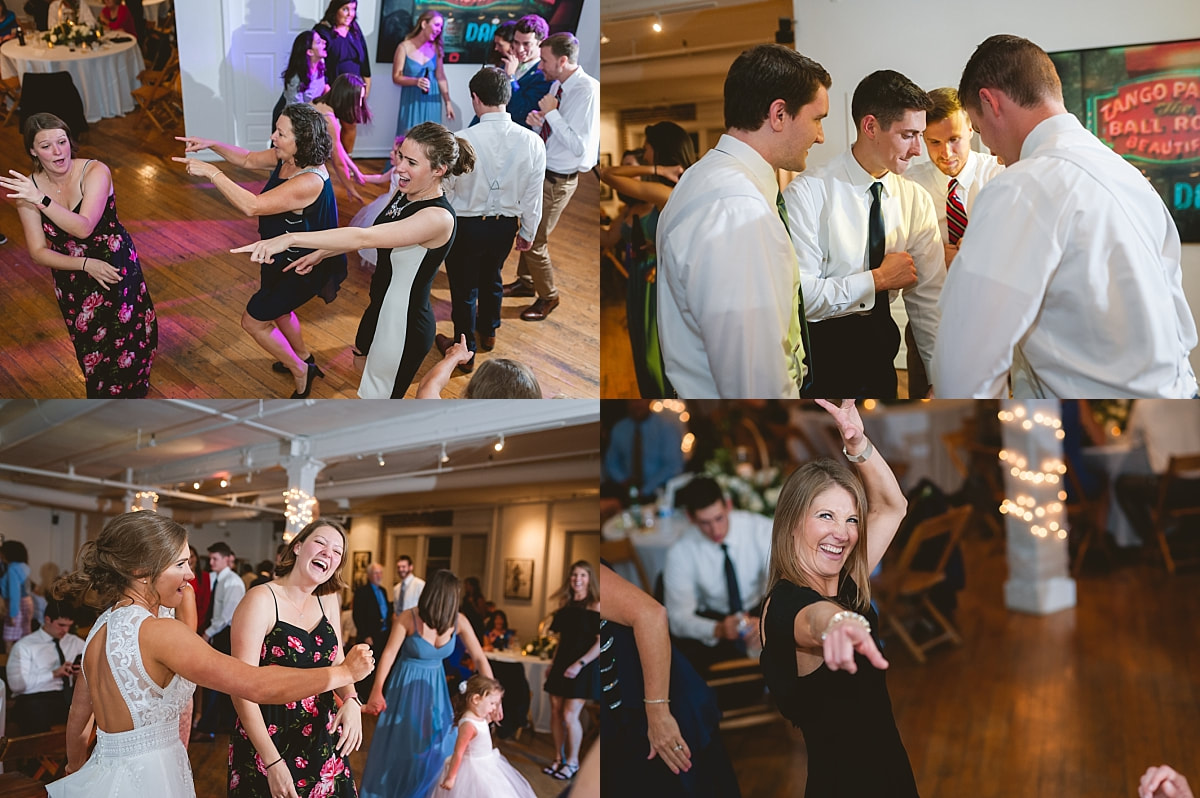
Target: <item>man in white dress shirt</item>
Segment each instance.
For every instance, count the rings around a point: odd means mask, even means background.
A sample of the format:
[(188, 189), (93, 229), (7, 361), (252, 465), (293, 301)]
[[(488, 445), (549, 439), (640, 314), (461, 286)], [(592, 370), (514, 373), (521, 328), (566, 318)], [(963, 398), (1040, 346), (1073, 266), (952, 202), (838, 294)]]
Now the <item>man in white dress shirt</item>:
[(8, 685), (14, 695), (13, 716), (21, 734), (33, 734), (49, 731), (52, 725), (65, 724), (71, 700), (73, 679), (80, 673), (80, 666), (75, 663), (75, 657), (83, 655), (84, 641), (69, 632), (74, 622), (70, 605), (51, 598), (47, 604), (40, 629), (15, 642), (9, 654), (6, 669)]
[[(202, 633), (203, 638), (215, 649), (227, 655), (231, 653), (231, 634), (230, 625), (235, 611), (246, 591), (245, 584), (235, 571), (236, 557), (230, 546), (221, 540), (208, 547), (212, 598), (209, 608), (209, 622)], [(229, 696), (208, 688), (206, 694), (205, 704), (201, 719), (192, 738), (193, 742), (212, 742), (216, 733), (230, 733), (236, 716)]]
[(982, 42), (965, 67), (958, 95), (985, 143), (1008, 167), (983, 190), (976, 204), (976, 214), (947, 279), (941, 302), (942, 320), (932, 375), (938, 397), (1005, 397), (1009, 378), (1014, 397), (1193, 397), (1198, 386), (1187, 357), (1198, 341), (1195, 324), (1181, 287), (1180, 238), (1168, 210), (1143, 175), (1088, 132), (1065, 108), (1060, 80), (1048, 55), (1034, 43), (1016, 36), (996, 35)]
[(425, 585), (425, 580), (416, 577), (413, 572), (413, 563), (410, 555), (404, 554), (398, 558), (396, 566), (399, 580), (393, 589), (393, 609), (395, 614), (399, 614), (403, 611), (417, 606), (421, 594)]
[(806, 372), (799, 278), (775, 170), (803, 171), (810, 147), (824, 141), (821, 120), (828, 114), (830, 75), (821, 65), (791, 49), (771, 43), (742, 52), (729, 69), (724, 88), (724, 114), (727, 131), (713, 148), (683, 174), (663, 211), (657, 227), (659, 334), (667, 377), (681, 398), (797, 398)]
[(542, 42), (540, 68), (547, 77), (554, 81), (548, 93), (539, 100), (538, 109), (528, 113), (526, 122), (545, 142), (546, 150), (541, 219), (530, 249), (522, 252), (518, 267), (518, 280), (504, 286), (504, 296), (537, 297), (535, 302), (520, 314), (524, 321), (543, 321), (560, 303), (547, 242), (567, 204), (578, 186), (578, 174), (590, 171), (599, 161), (599, 81), (585, 73), (578, 63), (579, 43), (573, 34), (564, 32), (551, 35)]
[(851, 110), (858, 134), (853, 147), (830, 163), (798, 178), (784, 192), (797, 254), (812, 345), (813, 383), (808, 396), (896, 398), (897, 378), (893, 362), (899, 350), (900, 331), (891, 314), (890, 302), (901, 289), (921, 356), (927, 363), (931, 358), (938, 325), (937, 301), (945, 276), (944, 255), (932, 201), (924, 190), (900, 177), (920, 150), (920, 136), (926, 125), (925, 114), (931, 105), (928, 95), (900, 73), (883, 69), (865, 77), (854, 91)]
[[(970, 148), (974, 132), (969, 117), (961, 106), (956, 89), (947, 87), (929, 91), (929, 97), (934, 106), (926, 113), (926, 128), (923, 134), (929, 161), (913, 165), (904, 176), (919, 184), (930, 194), (937, 217), (948, 269), (957, 253), (979, 191), (994, 177), (1002, 172), (1004, 167), (994, 155), (975, 152)], [(928, 394), (930, 385), (924, 363), (919, 357), (910, 322), (905, 331), (907, 353), (909, 397), (922, 397)]]
[[(488, 352), (494, 348), (503, 296), (502, 267), (514, 244), (519, 252), (529, 251), (538, 228), (542, 210), (542, 189), (547, 150), (537, 134), (513, 122), (505, 108), (513, 92), (505, 71), (486, 66), (470, 79), (471, 102), (480, 123), (467, 128), (460, 135), (471, 143), (477, 156), (474, 170), (447, 182), (447, 195), (455, 211), (458, 225), (456, 240), (445, 261), (451, 292), (451, 317), (454, 324), (453, 338), (438, 333), (436, 343), (443, 354), (463, 335), (472, 354), (479, 347)], [(474, 368), (474, 357), (457, 367), (466, 374)]]
[(664, 602), (667, 609), (670, 630), (676, 646), (702, 674), (715, 663), (746, 656), (746, 643), (758, 640), (759, 615), (765, 591), (772, 534), (772, 520), (764, 516), (734, 509), (714, 480), (698, 476), (681, 490), (681, 497), (693, 526), (668, 550), (663, 573)]

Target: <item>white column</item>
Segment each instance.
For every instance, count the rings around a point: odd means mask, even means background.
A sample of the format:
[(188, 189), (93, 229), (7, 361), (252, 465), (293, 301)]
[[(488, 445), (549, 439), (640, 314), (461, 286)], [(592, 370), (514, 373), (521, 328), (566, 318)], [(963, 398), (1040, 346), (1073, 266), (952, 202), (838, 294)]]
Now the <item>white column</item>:
[(1006, 498), (1001, 510), (1005, 515), (1009, 577), (1005, 584), (1005, 603), (1009, 609), (1038, 614), (1047, 614), (1075, 606), (1076, 600), (1075, 581), (1070, 578), (1067, 536), (1061, 418), (1059, 402), (1052, 400), (1001, 401), (1002, 440), (1004, 447), (1000, 455), (1004, 472)]
[(284, 534), (284, 542), (290, 541), (306, 525), (319, 514), (318, 505), (315, 495), (315, 481), (318, 474), (325, 467), (325, 463), (309, 456), (304, 441), (294, 441), (292, 445), (292, 456), (286, 465), (288, 476), (288, 490), (283, 493), (286, 503), (286, 528)]

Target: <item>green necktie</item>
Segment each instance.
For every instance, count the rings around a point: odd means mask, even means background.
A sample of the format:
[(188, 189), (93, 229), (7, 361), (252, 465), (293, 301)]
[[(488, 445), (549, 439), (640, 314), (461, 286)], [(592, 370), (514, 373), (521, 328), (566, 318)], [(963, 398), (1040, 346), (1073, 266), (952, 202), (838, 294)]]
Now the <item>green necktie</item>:
[[(802, 394), (811, 387), (812, 381), (811, 349), (802, 290), (798, 290), (798, 317), (803, 353), (803, 361), (805, 368), (805, 372), (802, 378), (800, 389)], [(777, 192), (776, 204), (778, 213), (790, 240), (790, 228), (785, 201), (781, 192)]]

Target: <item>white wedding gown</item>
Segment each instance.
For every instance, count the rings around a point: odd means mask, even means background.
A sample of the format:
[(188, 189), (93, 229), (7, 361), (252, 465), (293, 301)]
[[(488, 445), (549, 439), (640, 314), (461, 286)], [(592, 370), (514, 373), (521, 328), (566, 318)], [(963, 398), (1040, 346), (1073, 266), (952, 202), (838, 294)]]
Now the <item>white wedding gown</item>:
[[(139, 643), (139, 627), (151, 615), (144, 607), (133, 605), (103, 612), (89, 634), (84, 652), (100, 629), (107, 625), (106, 657), (116, 683), (132, 717), (133, 730), (111, 734), (97, 729), (97, 745), (81, 770), (46, 786), (51, 798), (112, 798), (136, 796), (143, 798), (194, 798), (195, 792), (189, 760), (180, 738), (180, 714), (188, 704), (195, 687), (193, 683), (176, 674), (164, 689), (147, 676), (141, 657)], [(164, 608), (159, 616), (168, 617), (174, 614)]]
[[(476, 728), (476, 735), (468, 744), (458, 771), (454, 787), (448, 791), (438, 785), (429, 793), (429, 798), (537, 798), (531, 787), (524, 778), (493, 745), (487, 721), (465, 715), (459, 720), (458, 725), (471, 724)], [(452, 761), (452, 756), (446, 760), (443, 771), (444, 780)]]

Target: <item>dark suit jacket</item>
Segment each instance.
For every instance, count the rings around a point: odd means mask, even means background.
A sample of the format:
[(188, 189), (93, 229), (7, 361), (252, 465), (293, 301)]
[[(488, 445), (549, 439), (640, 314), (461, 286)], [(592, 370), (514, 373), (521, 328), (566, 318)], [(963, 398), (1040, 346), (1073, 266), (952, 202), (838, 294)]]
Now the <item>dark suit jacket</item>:
[[(370, 637), (379, 648), (387, 641), (382, 639), (384, 620), (380, 613), (378, 604), (372, 585), (368, 582), (357, 589), (354, 593), (352, 615), (357, 631), (357, 640), (361, 642)], [(386, 590), (380, 589), (383, 593), (386, 606), (390, 607), (390, 599)]]
[(519, 80), (512, 81), (512, 97), (506, 108), (512, 119), (515, 123), (528, 128), (526, 118), (530, 111), (538, 110), (538, 101), (548, 93), (550, 88), (554, 81), (548, 79), (540, 69), (535, 67), (528, 72)]

